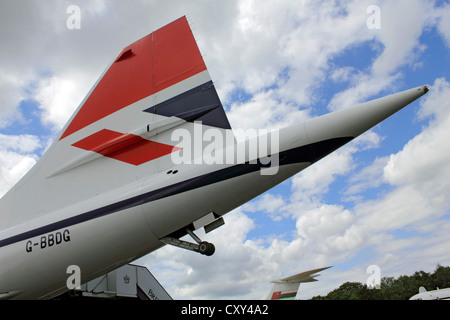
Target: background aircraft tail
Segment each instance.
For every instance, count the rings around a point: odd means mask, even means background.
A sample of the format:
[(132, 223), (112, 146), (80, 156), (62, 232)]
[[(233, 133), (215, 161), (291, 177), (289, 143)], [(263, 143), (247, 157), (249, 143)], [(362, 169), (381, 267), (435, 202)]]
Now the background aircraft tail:
[(319, 276), (318, 272), (325, 270), (332, 267), (321, 268), (315, 269), (297, 274), (292, 276), (281, 279), (270, 281), (274, 284), (268, 296), (267, 295), (267, 300), (295, 300), (299, 287), (301, 283), (312, 282), (319, 281), (315, 277)]

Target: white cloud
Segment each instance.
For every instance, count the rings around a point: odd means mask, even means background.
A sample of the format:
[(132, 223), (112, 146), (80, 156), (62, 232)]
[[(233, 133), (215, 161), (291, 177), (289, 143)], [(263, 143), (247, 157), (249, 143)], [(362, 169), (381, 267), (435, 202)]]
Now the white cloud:
[(35, 157), (25, 156), (12, 152), (4, 152), (4, 151), (0, 153), (0, 186), (1, 184), (0, 192), (0, 196), (3, 196), (14, 184), (20, 180), (25, 173), (29, 171), (37, 161)]
[(24, 98), (24, 93), (19, 89), (23, 84), (16, 76), (0, 71), (0, 99), (1, 103), (0, 108), (0, 128), (4, 127), (20, 117), (17, 107), (22, 99)]
[(442, 35), (446, 42), (447, 47), (450, 48), (450, 4), (445, 4), (442, 8), (436, 9), (438, 10), (437, 14), (439, 17), (438, 29), (439, 31)]
[(346, 195), (350, 195), (359, 194), (363, 192), (368, 189), (375, 188), (386, 182), (384, 178), (383, 171), (389, 159), (388, 157), (383, 157), (379, 158), (376, 158), (371, 165), (365, 167), (359, 172), (351, 176), (349, 179), (350, 186), (345, 192)]
[(410, 186), (416, 189), (422, 196), (426, 197), (428, 207), (437, 213), (444, 214), (449, 212), (442, 212), (442, 208), (449, 208), (450, 203), (448, 199), (450, 192), (450, 150), (448, 140), (450, 133), (450, 84), (445, 80), (441, 78), (436, 80), (429, 95), (421, 102), (422, 108), (419, 114), (422, 117), (429, 115), (433, 116), (428, 126), (418, 135), (408, 142), (400, 152), (390, 157), (389, 161), (384, 170), (384, 176), (387, 181), (394, 185), (401, 186)]
[(274, 129), (283, 127), (296, 122), (304, 121), (310, 117), (308, 110), (299, 110), (296, 105), (285, 101), (276, 95), (278, 94), (273, 90), (269, 90), (257, 93), (248, 102), (242, 103), (237, 102), (232, 104), (228, 116), (230, 123), (234, 129), (259, 129), (263, 128), (268, 129)]
[(373, 262), (395, 274), (418, 271), (415, 265), (420, 261), (420, 265), (432, 269), (438, 263), (444, 264), (450, 261), (441, 244), (447, 241), (448, 235), (443, 231), (449, 228), (448, 218), (450, 203), (448, 196), (450, 192), (450, 157), (447, 138), (450, 134), (450, 107), (449, 103), (450, 85), (445, 79), (436, 79), (431, 91), (420, 103), (421, 109), (417, 112), (420, 118), (430, 117), (429, 123), (418, 135), (413, 138), (398, 152), (387, 157), (379, 158), (371, 165), (364, 169), (350, 181), (356, 181), (355, 189), (367, 187), (363, 180), (364, 175), (371, 180), (366, 182), (370, 187), (377, 186), (382, 182), (390, 184), (390, 188), (374, 200), (360, 202), (353, 208), (356, 219), (354, 227), (367, 236), (367, 244), (374, 248)]
[(41, 147), (41, 145), (38, 137), (30, 135), (8, 135), (0, 134), (0, 196), (6, 193), (15, 183), (19, 181), (22, 176), (37, 162), (38, 158), (33, 152), (34, 152)]
[[(338, 247), (342, 245), (343, 235), (348, 227), (353, 224), (354, 219), (350, 211), (334, 205), (328, 205), (324, 204), (311, 210), (305, 211), (300, 215), (296, 222), (298, 235), (304, 239), (308, 239), (308, 241), (317, 241), (319, 238), (333, 247)], [(338, 239), (340, 239), (341, 244), (334, 242)]]
[[(81, 99), (74, 99), (76, 94), (87, 94), (86, 85), (92, 85), (114, 54), (104, 52), (111, 48), (105, 44), (105, 51), (98, 49), (102, 46), (98, 40), (99, 34), (88, 37), (79, 37), (88, 33), (87, 26), (90, 19), (102, 13), (102, 1), (89, 1), (80, 3), (82, 10), (82, 19), (86, 24), (84, 29), (73, 31), (68, 30), (66, 26), (66, 20), (68, 16), (66, 9), (72, 2), (64, 1), (36, 3), (35, 1), (20, 0), (13, 2), (1, 2), (0, 7), (0, 37), (4, 45), (0, 53), (0, 58), (3, 62), (0, 74), (0, 97), (2, 101), (0, 108), (1, 121), (0, 126), (4, 127), (22, 117), (18, 108), (20, 101), (27, 99), (36, 99), (35, 94), (39, 94), (37, 99), (48, 104), (44, 107), (43, 120), (45, 125), (55, 126), (57, 130), (76, 108)], [(97, 47), (88, 42), (97, 43)], [(82, 69), (82, 73), (75, 70)]]
[(68, 73), (67, 75), (57, 76), (53, 76), (46, 78), (40, 80), (35, 91), (34, 99), (39, 103), (39, 107), (42, 111), (41, 116), (42, 122), (46, 125), (52, 127), (54, 131), (58, 132), (65, 124), (78, 105), (79, 105), (87, 93), (89, 88), (93, 84), (89, 83), (90, 77), (87, 77), (80, 73)]
[(406, 64), (416, 63), (417, 53), (425, 48), (420, 44), (419, 39), (423, 31), (424, 26), (431, 22), (431, 15), (426, 13), (433, 12), (433, 3), (429, 1), (415, 0), (399, 0), (397, 1), (384, 1), (381, 6), (381, 18), (382, 22), (380, 32), (376, 35), (384, 47), (382, 54), (374, 61), (372, 68), (373, 75), (387, 75), (391, 74), (400, 67)]
[(311, 201), (315, 203), (316, 201), (321, 199), (328, 191), (328, 189), (331, 184), (335, 180), (337, 176), (347, 174), (354, 166), (352, 159), (352, 155), (356, 150), (353, 145), (349, 145), (336, 151), (312, 166), (299, 173), (292, 178), (292, 199), (298, 200), (302, 200), (305, 204)]
[(449, 109), (448, 108), (450, 96), (450, 85), (446, 78), (437, 78), (431, 88), (432, 90), (425, 98), (421, 103), (422, 108), (418, 112), (419, 119), (423, 120), (431, 116), (433, 121), (431, 124), (432, 126), (441, 125), (448, 120)]
[(28, 153), (32, 152), (41, 147), (39, 139), (37, 136), (30, 135), (24, 134), (26, 135), (8, 135), (0, 134), (0, 145), (3, 150), (7, 150), (22, 153)]
[(373, 36), (381, 48), (381, 52), (368, 70), (364, 70), (356, 72), (347, 68), (338, 69), (332, 76), (333, 79), (340, 79), (351, 82), (351, 87), (335, 95), (328, 106), (333, 111), (352, 106), (363, 102), (369, 98), (384, 92), (392, 92), (396, 90), (397, 84), (404, 76), (398, 69), (404, 66), (421, 67), (417, 60), (426, 48), (419, 40), (425, 27), (433, 25), (435, 16), (432, 2), (419, 0), (402, 0), (400, 1), (382, 1), (379, 5), (381, 12), (381, 28), (377, 30), (371, 30)]
[(367, 100), (368, 98), (378, 94), (383, 91), (392, 87), (395, 82), (401, 78), (401, 74), (397, 73), (393, 75), (389, 75), (377, 76), (372, 74), (362, 73), (357, 73), (351, 79), (352, 87), (343, 91), (336, 93), (328, 105), (329, 110), (334, 111), (357, 105)]
[(427, 198), (412, 187), (407, 186), (395, 189), (383, 197), (376, 200), (370, 200), (356, 206), (355, 210), (360, 218), (362, 227), (369, 233), (385, 232), (394, 231), (411, 225), (421, 221), (433, 213), (431, 207), (427, 206), (430, 203)]
[[(374, 38), (365, 26), (367, 4), (363, 1), (350, 1), (342, 5), (335, 2), (267, 2), (262, 5), (260, 1), (248, 1), (241, 4), (238, 21), (240, 27), (235, 35), (231, 48), (227, 47), (227, 52), (240, 52), (225, 64), (233, 67), (232, 71), (220, 77), (223, 81), (236, 83), (236, 86), (228, 86), (225, 94), (225, 102), (230, 97), (226, 96), (236, 87), (244, 88), (246, 92), (257, 95), (262, 89), (273, 87), (279, 104), (286, 103), (304, 107), (315, 102), (314, 90), (320, 81), (324, 80), (326, 73), (330, 68), (329, 61), (342, 50)], [(242, 118), (246, 109), (252, 103), (244, 103), (241, 108), (234, 106), (231, 111), (231, 118)], [(243, 51), (238, 49), (243, 47), (247, 48)], [(252, 42), (250, 48), (246, 43)]]
[(269, 193), (266, 193), (254, 200), (243, 205), (243, 210), (247, 212), (263, 212), (267, 213), (275, 222), (281, 220), (283, 209), (286, 203), (282, 196), (278, 195), (274, 195)]

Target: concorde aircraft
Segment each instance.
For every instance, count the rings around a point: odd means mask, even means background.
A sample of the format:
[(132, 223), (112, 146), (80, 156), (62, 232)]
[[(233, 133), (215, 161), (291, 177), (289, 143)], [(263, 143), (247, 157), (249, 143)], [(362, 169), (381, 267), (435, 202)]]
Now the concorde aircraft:
[[(202, 227), (208, 232), (224, 224), (225, 214), (318, 161), (426, 93), (429, 86), (421, 86), (273, 131), (268, 131), (251, 138), (238, 140), (234, 135), (186, 18), (182, 17), (124, 48), (112, 61), (41, 159), (0, 201), (0, 299), (49, 299), (69, 290), (68, 277), (78, 275), (80, 284), (87, 282), (168, 244), (207, 255), (214, 254), (214, 246), (198, 238), (194, 231)], [(184, 240), (189, 233), (193, 240)]]

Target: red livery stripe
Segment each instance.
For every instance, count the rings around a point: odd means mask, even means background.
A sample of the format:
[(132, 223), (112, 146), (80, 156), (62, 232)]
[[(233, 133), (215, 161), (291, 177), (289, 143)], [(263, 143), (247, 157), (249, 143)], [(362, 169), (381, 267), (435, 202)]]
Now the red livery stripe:
[(297, 292), (285, 293), (281, 294), (283, 293), (280, 291), (276, 292), (274, 292), (271, 298), (271, 300), (276, 300), (290, 298), (295, 298), (297, 294)]
[(79, 141), (73, 144), (73, 146), (89, 151), (93, 151), (108, 157), (124, 162), (135, 165), (139, 165), (179, 150), (180, 148), (144, 139), (139, 136), (131, 134), (125, 134), (105, 129), (102, 130)]

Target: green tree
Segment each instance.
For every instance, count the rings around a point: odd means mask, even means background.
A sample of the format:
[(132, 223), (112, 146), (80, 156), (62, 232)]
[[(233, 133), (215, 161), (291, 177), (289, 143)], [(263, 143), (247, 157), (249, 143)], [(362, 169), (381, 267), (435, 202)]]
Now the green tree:
[(359, 300), (360, 295), (360, 291), (366, 286), (362, 284), (357, 282), (347, 282), (343, 284), (338, 288), (330, 292), (326, 297), (327, 300)]
[(346, 282), (338, 288), (332, 291), (325, 296), (318, 296), (311, 298), (314, 300), (406, 300), (419, 292), (419, 288), (423, 286), (428, 290), (433, 290), (446, 288), (450, 287), (450, 267), (445, 267), (438, 265), (432, 275), (423, 271), (418, 271), (410, 276), (401, 276), (396, 279), (393, 277), (382, 277), (380, 289), (370, 289), (364, 284), (356, 282)]
[(435, 270), (435, 271), (431, 277), (430, 282), (430, 288), (426, 290), (436, 290), (437, 288), (441, 288), (441, 289), (450, 287), (450, 267), (444, 267), (438, 264)]

